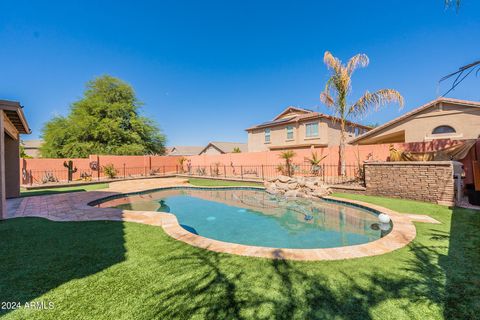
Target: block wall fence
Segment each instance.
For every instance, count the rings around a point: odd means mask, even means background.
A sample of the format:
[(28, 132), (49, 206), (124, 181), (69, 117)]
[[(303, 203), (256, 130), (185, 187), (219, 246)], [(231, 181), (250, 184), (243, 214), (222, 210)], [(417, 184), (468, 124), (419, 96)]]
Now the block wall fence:
[[(20, 159), (20, 184), (39, 183), (46, 171), (54, 173), (60, 181), (67, 181), (67, 170), (63, 165), (65, 161), (72, 160), (73, 166), (77, 168), (77, 172), (73, 176), (73, 180), (79, 179), (82, 172), (92, 173), (92, 179), (104, 176), (102, 172), (92, 171), (90, 167), (91, 163), (97, 161), (101, 167), (111, 163), (118, 171), (118, 176), (135, 176), (148, 175), (152, 170), (163, 174), (178, 173), (180, 156), (126, 156), (92, 155), (87, 158), (61, 159)], [(207, 167), (218, 163), (223, 166), (258, 166), (262, 165), (275, 166), (284, 162), (279, 156), (282, 151), (265, 151), (261, 152), (229, 153), (216, 155), (203, 155), (187, 156), (190, 165), (194, 167), (203, 166)], [(355, 166), (366, 161), (388, 161), (390, 144), (380, 144), (378, 145), (367, 145), (355, 146), (347, 145), (345, 152), (346, 165)], [(431, 151), (446, 148), (459, 142), (448, 140), (435, 140), (431, 142), (425, 142), (401, 144), (394, 144), (395, 149), (416, 152)], [(313, 150), (320, 156), (327, 156), (321, 163), (326, 165), (337, 166), (339, 163), (338, 146), (325, 148), (317, 148)], [(312, 149), (305, 148), (303, 149), (293, 149), (296, 155), (293, 159), (293, 164), (308, 164), (307, 158), (311, 157)], [(188, 168), (185, 163), (184, 169)]]
[(455, 197), (454, 170), (452, 161), (433, 161), (431, 162), (386, 162), (366, 163), (364, 167), (365, 169), (365, 178), (366, 194), (399, 198), (416, 200), (447, 205), (453, 205), (455, 201)]

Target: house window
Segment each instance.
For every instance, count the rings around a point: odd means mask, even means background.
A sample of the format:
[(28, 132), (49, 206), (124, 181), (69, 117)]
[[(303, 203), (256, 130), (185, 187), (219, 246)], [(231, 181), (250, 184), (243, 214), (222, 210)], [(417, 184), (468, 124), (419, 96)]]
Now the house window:
[(265, 143), (270, 143), (270, 131), (272, 130), (268, 129), (265, 129), (264, 134), (265, 139)]
[(293, 140), (294, 136), (293, 130), (293, 126), (287, 126), (286, 129), (287, 135), (286, 139), (289, 140)]
[(434, 129), (433, 128), (432, 134), (443, 134), (452, 133), (456, 133), (456, 131), (453, 127), (446, 125), (441, 125), (443, 126), (439, 126)]
[(318, 123), (310, 123), (306, 124), (306, 137), (317, 137), (318, 135)]

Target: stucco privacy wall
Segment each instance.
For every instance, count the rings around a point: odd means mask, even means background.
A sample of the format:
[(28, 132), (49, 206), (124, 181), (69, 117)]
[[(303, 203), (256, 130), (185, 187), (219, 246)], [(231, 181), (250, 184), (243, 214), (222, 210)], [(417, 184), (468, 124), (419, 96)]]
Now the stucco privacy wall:
[[(51, 159), (38, 158), (32, 159), (20, 159), (20, 180), (22, 184), (26, 184), (30, 183), (30, 173), (33, 177), (33, 183), (38, 183), (41, 179), (45, 171), (51, 171), (61, 181), (67, 180), (67, 170), (63, 165), (65, 161), (73, 160), (73, 166), (77, 168), (77, 172), (73, 174), (73, 179), (79, 179), (82, 172), (91, 172), (94, 179), (98, 176), (96, 171), (92, 171), (89, 164), (95, 161), (102, 167), (108, 164), (112, 164), (117, 170), (119, 175), (123, 175), (123, 169), (127, 168), (126, 174), (145, 174), (150, 172), (150, 170), (155, 170), (159, 172), (171, 173), (176, 172), (176, 167), (179, 163), (179, 156), (124, 156), (92, 155), (87, 158), (73, 158)], [(103, 173), (100, 173), (100, 177), (103, 177)]]
[[(208, 166), (217, 163), (228, 166), (232, 164), (235, 166), (262, 165), (276, 165), (285, 162), (279, 156), (282, 151), (262, 151), (260, 152), (236, 153), (231, 153), (215, 155), (204, 155), (188, 156), (192, 166)], [(350, 165), (361, 163), (366, 160), (386, 161), (390, 154), (389, 150), (390, 144), (379, 144), (377, 145), (347, 145), (345, 152), (346, 163)], [(401, 144), (393, 144), (399, 150), (422, 152), (442, 149), (458, 143), (458, 141), (446, 140), (435, 140), (428, 142), (409, 143)], [(339, 160), (339, 155), (338, 146), (333, 147), (315, 148), (315, 150), (318, 154), (327, 156), (321, 163), (331, 165), (337, 165)], [(296, 155), (292, 161), (297, 164), (304, 164), (306, 157), (311, 157), (311, 148), (304, 148), (302, 149), (293, 149)]]
[(434, 161), (430, 162), (387, 162), (365, 163), (365, 173), (366, 193), (368, 194), (424, 201), (429, 202), (448, 205), (454, 204), (454, 194), (453, 161)]

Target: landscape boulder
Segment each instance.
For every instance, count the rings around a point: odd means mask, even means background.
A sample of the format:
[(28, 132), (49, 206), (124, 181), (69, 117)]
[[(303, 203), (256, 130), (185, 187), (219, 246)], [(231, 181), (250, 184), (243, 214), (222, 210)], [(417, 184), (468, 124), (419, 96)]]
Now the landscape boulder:
[(307, 198), (314, 198), (312, 197), (320, 198), (329, 195), (331, 192), (330, 188), (322, 182), (320, 178), (304, 177), (290, 177), (282, 175), (275, 178), (270, 179), (264, 183), (267, 192), (271, 194), (282, 195), (287, 198), (294, 198), (298, 197)]

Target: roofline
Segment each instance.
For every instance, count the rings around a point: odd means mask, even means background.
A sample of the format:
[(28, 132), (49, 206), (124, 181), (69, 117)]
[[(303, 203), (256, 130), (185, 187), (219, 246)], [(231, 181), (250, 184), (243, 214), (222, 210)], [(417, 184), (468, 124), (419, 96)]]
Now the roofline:
[(215, 145), (218, 143), (226, 143), (235, 144), (239, 144), (243, 145), (248, 146), (248, 143), (240, 142), (229, 142), (215, 141), (211, 141), (213, 142), (209, 142), (199, 153), (200, 154), (206, 150), (209, 146), (213, 146), (216, 149), (223, 154), (230, 153), (227, 151), (222, 150), (219, 146)]
[(197, 154), (200, 155), (211, 146), (212, 146), (216, 149), (222, 154), (225, 154), (226, 153), (213, 143), (211, 142), (210, 142)]
[[(266, 128), (270, 127), (274, 127), (278, 126), (297, 122), (301, 122), (315, 119), (316, 118), (320, 118), (318, 119), (324, 118), (329, 119), (335, 121), (340, 121), (340, 118), (320, 113), (316, 113), (311, 116), (312, 117), (307, 117), (300, 119), (297, 120), (293, 119), (292, 120), (279, 123), (275, 124), (276, 123), (271, 123), (263, 125), (259, 125), (247, 128), (245, 131), (252, 131), (256, 129)], [(366, 129), (371, 129), (372, 127), (364, 125), (347, 120), (346, 119), (346, 124), (352, 126), (352, 125), (358, 127)]]
[(351, 140), (348, 144), (354, 144), (361, 140), (374, 134), (392, 125), (409, 117), (429, 108), (439, 103), (449, 103), (459, 105), (474, 107), (480, 107), (480, 102), (474, 101), (465, 100), (450, 98), (440, 97), (425, 104), (402, 115), (394, 119), (387, 122), (382, 125), (371, 130)]
[(283, 111), (273, 118), (273, 122), (274, 121), (278, 119), (288, 111), (291, 109), (296, 109), (294, 110), (302, 111), (307, 113), (314, 112), (311, 110), (305, 109), (300, 107), (292, 106), (287, 106)]
[(0, 100), (0, 110), (16, 111), (18, 115), (24, 129), (25, 133), (26, 134), (30, 134), (31, 130), (28, 125), (27, 121), (23, 112), (23, 108), (18, 101)]

